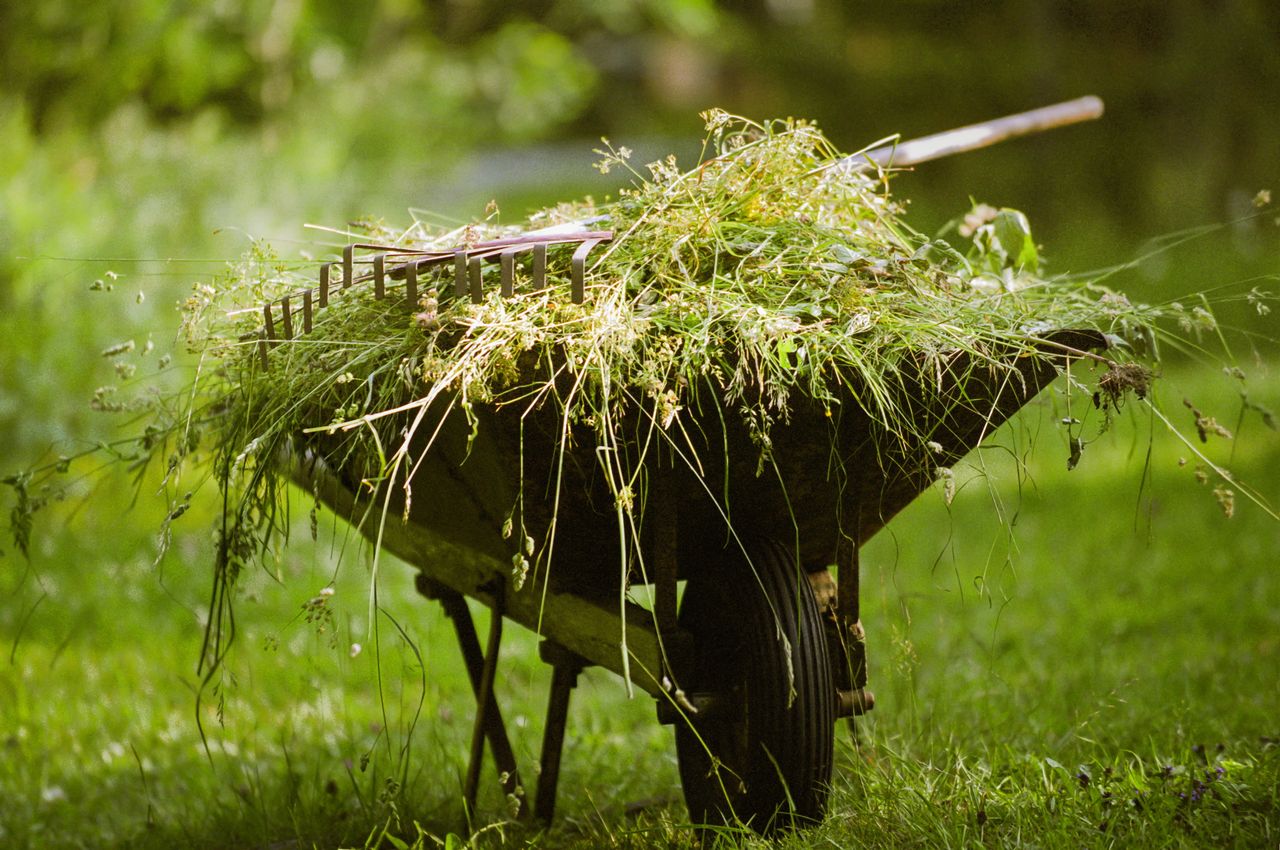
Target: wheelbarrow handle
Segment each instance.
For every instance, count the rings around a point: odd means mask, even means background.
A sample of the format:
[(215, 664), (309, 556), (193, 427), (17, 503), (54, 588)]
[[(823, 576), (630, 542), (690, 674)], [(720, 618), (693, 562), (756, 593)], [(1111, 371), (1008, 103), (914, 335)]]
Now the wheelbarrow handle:
[(1104, 107), (1100, 98), (1092, 95), (903, 142), (893, 142), (854, 154), (839, 161), (836, 166), (855, 170), (892, 167), (906, 167), (959, 153), (975, 150), (1009, 139), (1098, 118), (1103, 114)]

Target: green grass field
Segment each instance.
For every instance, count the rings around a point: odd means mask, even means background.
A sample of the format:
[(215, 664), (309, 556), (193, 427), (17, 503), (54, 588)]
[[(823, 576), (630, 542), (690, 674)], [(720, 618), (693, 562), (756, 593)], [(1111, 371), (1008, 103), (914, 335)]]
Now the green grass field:
[[(1046, 402), (971, 457), (950, 507), (935, 487), (864, 549), (864, 606), (877, 708), (852, 738), (842, 724), (829, 820), (782, 845), (850, 847), (1040, 846), (1277, 847), (1280, 841), (1280, 524), (1238, 495), (1234, 518), (1224, 517), (1210, 485), (1197, 484), (1188, 453), (1157, 426), (1147, 482), (1142, 484), (1151, 426), (1139, 411), (1089, 447), (1072, 473), (1053, 405)], [(212, 498), (196, 503), (163, 566), (153, 568), (155, 507), (145, 499), (126, 514), (124, 487), (109, 487), (82, 506), (65, 505), (43, 517), (29, 564), (9, 550), (0, 573), (0, 847), (265, 847), (608, 846), (690, 846), (670, 730), (657, 725), (649, 698), (627, 699), (619, 679), (589, 670), (574, 695), (556, 826), (545, 834), (511, 824), (490, 769), (471, 840), (460, 800), (472, 704), (449, 625), (437, 607), (414, 595), (409, 567), (384, 564), (375, 629), (370, 629), (368, 558), (339, 530), (310, 541), (304, 510), (276, 577), (260, 571), (243, 582), (237, 650), (198, 706), (196, 673), (209, 571)], [(534, 636), (511, 629), (498, 685), (519, 758), (530, 776), (538, 753), (549, 670), (537, 662)], [(1276, 503), (1280, 502), (1280, 440), (1251, 415), (1238, 435), (1231, 467)], [(1178, 378), (1201, 406), (1235, 426), (1230, 386), (1203, 371)], [(1280, 406), (1276, 378), (1257, 368), (1250, 398)], [(326, 616), (308, 620), (302, 608), (338, 571)], [(1164, 403), (1177, 422), (1191, 425), (1174, 387)], [(1014, 462), (1035, 436), (1036, 450), (1020, 473)]]

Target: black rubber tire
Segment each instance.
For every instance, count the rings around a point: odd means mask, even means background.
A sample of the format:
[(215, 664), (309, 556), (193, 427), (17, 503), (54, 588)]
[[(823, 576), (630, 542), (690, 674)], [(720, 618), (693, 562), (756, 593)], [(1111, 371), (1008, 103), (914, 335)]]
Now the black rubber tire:
[(676, 723), (676, 740), (679, 770), (692, 822), (710, 825), (742, 823), (763, 834), (819, 822), (823, 818), (832, 768), (836, 694), (829, 663), (824, 626), (807, 579), (789, 548), (768, 540), (748, 547), (749, 559), (737, 550), (689, 579), (680, 612), (680, 625), (694, 634), (695, 662), (683, 687), (690, 692), (711, 692), (728, 698), (741, 709), (733, 716)]

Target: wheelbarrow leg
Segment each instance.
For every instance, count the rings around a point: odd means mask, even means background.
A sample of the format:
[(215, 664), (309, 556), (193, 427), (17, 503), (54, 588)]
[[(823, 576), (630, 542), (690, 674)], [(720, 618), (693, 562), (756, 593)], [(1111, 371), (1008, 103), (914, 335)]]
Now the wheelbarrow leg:
[(491, 613), (489, 634), (476, 698), (477, 709), (471, 742), (470, 756), (464, 786), (464, 800), (468, 817), (473, 817), (477, 798), (480, 772), (482, 768), (486, 733), (491, 731), (494, 721), (492, 710), (497, 708), (493, 690), (501, 639), (503, 615), (496, 609)]
[(850, 729), (856, 744), (857, 740), (856, 717), (874, 708), (874, 695), (866, 690), (867, 674), (865, 632), (860, 620), (860, 583), (859, 544), (851, 539), (842, 537), (837, 550), (838, 585), (836, 589), (835, 620), (837, 639), (831, 646), (841, 648), (838, 654), (843, 662), (836, 672), (838, 695), (837, 715), (849, 718)]
[(674, 479), (675, 472), (668, 462), (664, 463), (659, 454), (653, 474), (654, 496), (653, 500), (654, 522), (654, 559), (656, 564), (654, 613), (660, 638), (667, 639), (675, 634), (678, 620), (677, 600), (678, 558), (678, 539), (677, 494)]
[[(488, 656), (482, 651), (472, 616), (463, 595), (419, 573), (416, 579), (417, 589), (423, 596), (440, 601), (447, 615), (453, 623), (463, 658), (477, 702), (477, 730), (484, 732), (480, 742), (473, 736), (471, 755), (464, 791), (468, 815), (473, 814), (482, 755), (482, 742), (487, 738), (504, 792), (517, 808), (516, 816), (523, 820), (529, 814), (526, 796), (499, 706), (493, 693), (492, 680), (497, 661), (497, 644), (501, 635), (501, 615), (495, 612), (490, 631), (490, 646)], [(476, 755), (477, 745), (481, 750), (480, 755)]]
[(535, 802), (535, 818), (549, 826), (553, 818), (570, 696), (580, 672), (588, 664), (580, 656), (550, 641), (544, 641), (540, 646), (540, 654), (543, 660), (552, 665), (553, 671), (541, 757), (541, 768)]

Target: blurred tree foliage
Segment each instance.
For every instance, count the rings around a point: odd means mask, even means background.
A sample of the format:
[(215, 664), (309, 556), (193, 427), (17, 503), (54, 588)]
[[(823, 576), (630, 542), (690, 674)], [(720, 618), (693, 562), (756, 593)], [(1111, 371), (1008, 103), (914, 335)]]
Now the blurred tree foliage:
[[(448, 40), (428, 5), (391, 2), (353, 4), (326, 0), (247, 0), (243, 2), (175, 3), (164, 0), (113, 0), (92, 4), (55, 0), (37, 4), (6, 4), (0, 14), (6, 94), (22, 99), (37, 132), (69, 125), (96, 127), (125, 102), (140, 105), (155, 122), (173, 123), (214, 108), (242, 127), (294, 116), (297, 96), (318, 88), (329, 90), (331, 107), (354, 101), (365, 109), (381, 100), (380, 108), (412, 114), (425, 129), (449, 114), (451, 128), (470, 140), (487, 137), (496, 130), (516, 135), (552, 132), (564, 117), (580, 111), (593, 86), (594, 75), (567, 37), (526, 19), (508, 20), (462, 41)], [(359, 88), (344, 90), (347, 81), (359, 82)]]
[(935, 180), (974, 191), (994, 171), (998, 187), (1047, 185), (1073, 209), (1087, 203), (1114, 220), (1165, 229), (1186, 225), (1185, 208), (1212, 200), (1212, 214), (1231, 213), (1231, 192), (1274, 178), (1273, 141), (1280, 130), (1280, 112), (1267, 106), (1280, 88), (1280, 4), (1267, 0), (1074, 0), (847, 2), (835, 0), (411, 0), (347, 3), (340, 0), (252, 0), (197, 3), (162, 0), (49, 1), (0, 5), (0, 98), (18, 101), (37, 135), (56, 127), (97, 127), (126, 103), (139, 107), (158, 125), (173, 125), (213, 108), (233, 127), (309, 131), (320, 123), (347, 134), (361, 157), (403, 156), (413, 144), (434, 156), (471, 147), (576, 135), (689, 133), (694, 112), (713, 104), (753, 116), (798, 115), (816, 118), (837, 139), (851, 146), (892, 131), (917, 134), (1088, 92), (1102, 93), (1110, 108), (1107, 132), (1076, 136), (1077, 149), (1057, 164), (1021, 152), (930, 169)]

